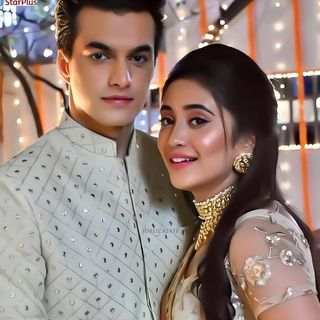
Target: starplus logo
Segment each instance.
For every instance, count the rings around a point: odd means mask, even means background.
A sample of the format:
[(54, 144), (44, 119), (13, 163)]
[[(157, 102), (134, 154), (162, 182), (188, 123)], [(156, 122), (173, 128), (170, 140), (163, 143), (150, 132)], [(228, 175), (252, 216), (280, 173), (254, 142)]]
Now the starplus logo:
[(5, 0), (5, 5), (20, 6), (36, 6), (38, 4), (38, 0)]

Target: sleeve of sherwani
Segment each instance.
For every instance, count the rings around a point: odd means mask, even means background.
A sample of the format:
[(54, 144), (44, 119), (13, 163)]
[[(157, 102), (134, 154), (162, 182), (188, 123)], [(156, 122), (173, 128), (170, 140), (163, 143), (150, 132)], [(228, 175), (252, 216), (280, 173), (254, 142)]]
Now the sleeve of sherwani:
[(16, 320), (25, 319), (47, 319), (46, 313), (43, 303), (44, 287), (46, 272), (45, 262), (41, 254), (41, 248), (40, 233), (36, 223), (35, 214), (27, 201), (19, 190), (11, 186), (9, 181), (4, 181), (2, 177), (0, 180), (0, 319), (12, 319)]
[(236, 231), (232, 239), (229, 252), (231, 272), (240, 294), (245, 299), (244, 304), (247, 304), (256, 318), (264, 311), (276, 305), (300, 296), (316, 294), (315, 278), (311, 255), (308, 243), (304, 237), (302, 232), (294, 220), (279, 213), (274, 213), (269, 211), (264, 217), (255, 217), (252, 214), (251, 218), (245, 220), (237, 226)]

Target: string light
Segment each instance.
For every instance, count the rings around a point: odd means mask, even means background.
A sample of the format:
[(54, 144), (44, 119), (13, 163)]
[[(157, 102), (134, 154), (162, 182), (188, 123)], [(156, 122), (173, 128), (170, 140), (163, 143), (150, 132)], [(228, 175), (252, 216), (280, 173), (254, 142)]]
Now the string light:
[(275, 5), (277, 8), (280, 7), (280, 2), (277, 1), (275, 4)]
[(10, 54), (12, 58), (16, 58), (17, 57), (17, 53), (16, 49), (12, 48), (10, 50)]
[(211, 25), (208, 26), (208, 28), (211, 32), (212, 31), (215, 29), (215, 26), (211, 24)]
[(274, 30), (277, 31), (282, 31), (284, 28), (284, 24), (281, 22), (276, 22), (274, 25)]
[(49, 12), (49, 8), (50, 9), (48, 5), (47, 5), (43, 7), (44, 12)]
[(21, 64), (20, 62), (16, 61), (15, 61), (13, 65), (16, 69), (20, 69), (22, 65)]
[(287, 130), (287, 126), (285, 125), (284, 125), (280, 128), (284, 131), (286, 131)]
[(19, 137), (19, 142), (21, 145), (24, 141), (24, 138), (23, 137)]
[(15, 88), (19, 88), (21, 83), (20, 82), (19, 80), (15, 80), (14, 82), (14, 86)]
[(219, 22), (221, 26), (222, 24), (222, 26), (225, 25), (226, 21), (223, 19), (222, 18)]
[(17, 122), (18, 126), (19, 125), (22, 123), (22, 119), (20, 118), (18, 118), (16, 122)]
[(49, 48), (46, 48), (43, 53), (43, 56), (47, 58), (48, 57), (52, 56), (53, 55), (53, 51)]
[(55, 31), (56, 29), (55, 25), (53, 23), (51, 26), (50, 24), (50, 29), (51, 31)]
[(17, 106), (20, 104), (20, 100), (19, 99), (15, 99), (14, 101), (14, 105)]
[(228, 5), (225, 3), (224, 2), (221, 6), (223, 10), (227, 10), (228, 9)]
[(24, 27), (23, 31), (25, 32), (23, 33), (28, 33), (29, 32), (29, 28), (28, 27)]
[(204, 37), (206, 40), (213, 40), (214, 38), (213, 34), (206, 33)]
[(280, 49), (282, 46), (280, 42), (276, 42), (278, 43), (275, 43), (275, 47), (276, 49)]
[(289, 172), (290, 170), (290, 164), (287, 162), (284, 162), (280, 163), (280, 168), (282, 172)]
[(144, 117), (145, 116), (147, 115), (147, 111), (146, 110), (142, 110), (141, 113)]

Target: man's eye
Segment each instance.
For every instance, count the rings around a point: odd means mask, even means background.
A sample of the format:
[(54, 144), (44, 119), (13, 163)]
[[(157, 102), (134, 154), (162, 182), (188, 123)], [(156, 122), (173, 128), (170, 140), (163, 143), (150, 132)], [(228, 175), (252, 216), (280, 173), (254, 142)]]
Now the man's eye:
[(139, 64), (142, 63), (146, 62), (149, 59), (146, 56), (142, 55), (136, 55), (134, 56), (130, 59), (134, 62)]
[(107, 59), (106, 55), (102, 53), (95, 53), (90, 56), (93, 58), (93, 59), (98, 61)]
[(194, 126), (198, 126), (208, 122), (207, 120), (200, 118), (194, 118), (190, 120), (190, 123)]

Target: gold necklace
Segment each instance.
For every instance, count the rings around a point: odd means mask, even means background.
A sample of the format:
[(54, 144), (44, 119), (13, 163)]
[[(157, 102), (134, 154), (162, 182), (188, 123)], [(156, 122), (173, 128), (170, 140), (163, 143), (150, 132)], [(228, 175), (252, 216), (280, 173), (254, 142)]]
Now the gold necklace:
[(195, 246), (195, 250), (197, 250), (203, 245), (205, 241), (211, 233), (213, 234), (216, 227), (224, 210), (229, 203), (233, 193), (234, 193), (234, 186), (230, 186), (213, 197), (201, 202), (197, 202), (193, 200), (199, 215), (199, 219), (202, 220), (200, 228)]

